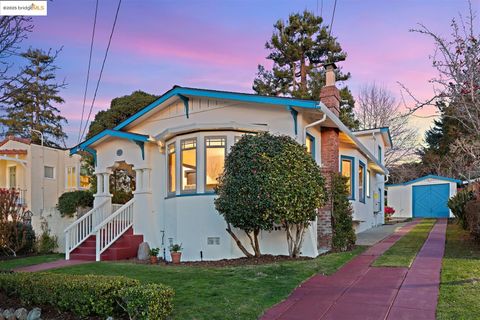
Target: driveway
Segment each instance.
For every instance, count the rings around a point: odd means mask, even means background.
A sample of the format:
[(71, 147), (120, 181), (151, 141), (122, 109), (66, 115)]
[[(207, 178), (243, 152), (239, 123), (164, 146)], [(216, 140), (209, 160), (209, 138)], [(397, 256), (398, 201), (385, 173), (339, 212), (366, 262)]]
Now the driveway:
[(287, 299), (273, 307), (264, 314), (262, 319), (341, 319), (358, 320), (375, 319), (381, 320), (388, 319), (413, 319), (417, 320), (428, 319), (434, 320), (439, 288), (441, 264), (443, 255), (445, 242), (446, 220), (439, 220), (432, 229), (427, 240), (417, 256), (411, 268), (398, 268), (370, 267), (371, 263), (388, 249), (405, 234), (413, 228), (417, 221), (408, 223), (394, 233), (370, 248), (366, 252), (352, 260), (331, 276), (317, 275), (308, 280), (295, 290)]

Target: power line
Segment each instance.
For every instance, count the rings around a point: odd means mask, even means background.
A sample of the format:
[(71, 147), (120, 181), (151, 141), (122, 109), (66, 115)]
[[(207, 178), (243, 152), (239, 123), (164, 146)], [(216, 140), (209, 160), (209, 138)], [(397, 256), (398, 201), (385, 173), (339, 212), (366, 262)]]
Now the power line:
[(97, 14), (98, 10), (98, 5), (99, 1), (97, 0), (96, 3), (94, 19), (91, 41), (89, 56), (87, 75), (84, 94), (83, 100), (82, 111), (81, 120), (78, 133), (78, 139), (77, 143), (79, 143), (81, 139), (81, 134), (83, 122), (85, 108), (87, 91), (88, 91), (89, 77), (91, 65), (92, 56), (94, 40), (95, 33), (96, 27)]
[(336, 10), (337, 0), (335, 0), (333, 10), (330, 26), (329, 35), (330, 38), (331, 34), (331, 33), (333, 26), (334, 19)]
[(114, 32), (118, 16), (118, 15), (122, 0), (119, 0), (113, 24), (109, 39), (104, 58), (102, 64), (99, 76), (95, 90), (94, 95), (87, 118), (85, 122), (85, 126), (82, 133), (80, 141), (81, 140), (82, 140), (88, 125), (88, 124), (92, 111), (96, 98), (96, 97), (101, 79), (106, 61)]

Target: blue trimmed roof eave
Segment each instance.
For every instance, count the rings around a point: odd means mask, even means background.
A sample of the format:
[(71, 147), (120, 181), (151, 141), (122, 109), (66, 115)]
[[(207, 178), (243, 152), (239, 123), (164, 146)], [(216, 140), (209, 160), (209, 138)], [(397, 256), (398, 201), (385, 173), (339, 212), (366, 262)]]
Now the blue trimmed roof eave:
[(312, 109), (320, 109), (318, 102), (313, 100), (306, 100), (284, 97), (266, 96), (255, 94), (242, 93), (222, 91), (174, 86), (171, 90), (168, 91), (155, 101), (139, 111), (135, 114), (123, 121), (114, 128), (114, 130), (120, 130), (132, 123), (170, 98), (178, 95), (191, 96), (195, 96), (207, 98), (218, 99), (233, 100), (245, 102), (267, 104), (279, 105), (303, 108)]
[(231, 92), (203, 89), (175, 86), (165, 93), (159, 98), (119, 124), (112, 129), (107, 129), (88, 139), (76, 146), (70, 149), (70, 153), (73, 154), (84, 149), (93, 143), (108, 135), (119, 137), (118, 132), (129, 133), (121, 130), (169, 99), (176, 96), (195, 96), (216, 99), (234, 100), (244, 102), (279, 105), (309, 109), (320, 109), (319, 102), (312, 100), (307, 100), (284, 97), (266, 96), (254, 94)]
[(91, 145), (107, 136), (118, 137), (116, 138), (126, 139), (138, 142), (146, 142), (149, 140), (149, 136), (140, 134), (121, 131), (109, 129), (107, 129), (90, 138), (70, 149), (70, 154), (72, 155), (77, 153), (82, 150), (85, 150)]

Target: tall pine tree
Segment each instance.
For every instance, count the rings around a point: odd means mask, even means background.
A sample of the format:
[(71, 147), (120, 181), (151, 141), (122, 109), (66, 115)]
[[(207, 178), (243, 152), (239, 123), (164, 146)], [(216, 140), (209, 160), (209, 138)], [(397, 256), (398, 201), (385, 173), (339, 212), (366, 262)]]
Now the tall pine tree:
[[(327, 62), (337, 62), (345, 60), (346, 54), (334, 37), (330, 35), (328, 27), (322, 24), (323, 19), (308, 11), (289, 15), (288, 21), (279, 20), (274, 26), (274, 33), (265, 46), (270, 52), (266, 58), (273, 61), (272, 70), (268, 70), (263, 66), (259, 64), (257, 74), (253, 84), (253, 90), (259, 94), (291, 97), (314, 100), (318, 100), (320, 96), (320, 90), (325, 84), (325, 72), (322, 66)], [(347, 102), (341, 107), (340, 119), (353, 130), (359, 126), (353, 115), (354, 99), (348, 87), (340, 89), (340, 97)], [(337, 69), (336, 77), (340, 82), (350, 79), (350, 74)]]
[(17, 81), (8, 85), (7, 89), (8, 93), (8, 99), (5, 105), (4, 114), (1, 120), (2, 125), (6, 128), (6, 134), (9, 134), (32, 139), (32, 142), (40, 144), (40, 136), (31, 133), (32, 129), (37, 130), (43, 133), (45, 145), (56, 147), (65, 146), (65, 139), (67, 136), (63, 129), (63, 124), (67, 123), (67, 119), (60, 115), (60, 111), (55, 105), (64, 103), (64, 99), (59, 96), (59, 91), (66, 86), (64, 82), (60, 83), (56, 81), (56, 72), (57, 68), (54, 63), (58, 53), (46, 52), (39, 49), (31, 49), (20, 55), (29, 62), (22, 70), (21, 75)]

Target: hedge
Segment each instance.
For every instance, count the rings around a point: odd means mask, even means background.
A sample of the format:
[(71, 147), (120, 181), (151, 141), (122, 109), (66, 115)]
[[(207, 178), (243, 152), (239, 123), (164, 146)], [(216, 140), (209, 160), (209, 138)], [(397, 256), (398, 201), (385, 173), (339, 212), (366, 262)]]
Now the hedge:
[(468, 230), (470, 232), (472, 239), (478, 243), (480, 243), (480, 200), (473, 200), (468, 202), (467, 203), (465, 207), (465, 218), (467, 222)]
[[(0, 288), (5, 294), (19, 298), (28, 305), (50, 305), (62, 311), (70, 311), (81, 317), (94, 316), (106, 317), (116, 315), (127, 315), (132, 319), (167, 319), (173, 309), (172, 302), (174, 293), (172, 289), (161, 284), (149, 285), (142, 284), (137, 280), (115, 276), (79, 275), (70, 275), (39, 273), (20, 273), (0, 274)], [(134, 300), (131, 294), (135, 294)]]
[(59, 198), (57, 208), (60, 212), (62, 217), (67, 216), (72, 218), (78, 207), (93, 207), (94, 196), (90, 191), (82, 190), (78, 190), (76, 191), (63, 193)]

